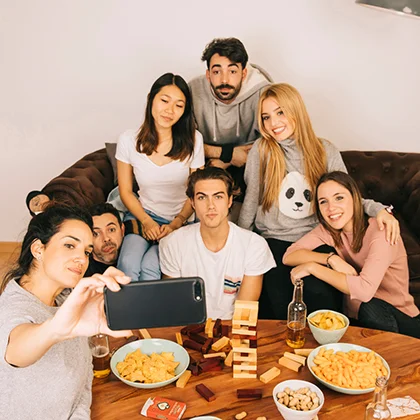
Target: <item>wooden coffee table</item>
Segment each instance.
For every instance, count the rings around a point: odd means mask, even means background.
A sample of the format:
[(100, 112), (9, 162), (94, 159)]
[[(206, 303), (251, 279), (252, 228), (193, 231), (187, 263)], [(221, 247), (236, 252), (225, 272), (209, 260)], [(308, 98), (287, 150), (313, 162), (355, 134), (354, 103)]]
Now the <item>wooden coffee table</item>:
[[(188, 405), (183, 420), (200, 415), (211, 415), (224, 419), (234, 419), (235, 414), (245, 411), (249, 414), (246, 419), (253, 420), (262, 415), (268, 419), (281, 418), (272, 398), (272, 390), (277, 383), (289, 379), (301, 379), (316, 383), (325, 394), (325, 403), (319, 414), (320, 420), (352, 420), (363, 419), (365, 407), (372, 398), (372, 393), (354, 396), (337, 393), (323, 386), (312, 376), (306, 366), (298, 374), (278, 365), (277, 361), (282, 354), (291, 349), (285, 344), (286, 323), (282, 321), (260, 320), (258, 324), (258, 376), (275, 365), (281, 369), (281, 375), (265, 385), (257, 379), (232, 379), (232, 368), (225, 367), (223, 371), (207, 373), (192, 377), (184, 389), (176, 388), (174, 383), (162, 388), (148, 390), (134, 388), (126, 385), (112, 375), (105, 379), (94, 379), (93, 388), (92, 419), (104, 420), (135, 419), (142, 417), (139, 413), (146, 400), (152, 396), (162, 396), (184, 402)], [(420, 403), (420, 340), (402, 335), (391, 333), (354, 327), (349, 327), (341, 341), (361, 345), (377, 352), (387, 360), (391, 369), (391, 375), (388, 386), (388, 399), (409, 395)], [(262, 400), (245, 401), (236, 399), (237, 388), (263, 388), (263, 396)], [(175, 341), (175, 333), (181, 328), (161, 328), (148, 330), (153, 338), (163, 338)], [(217, 399), (212, 402), (207, 402), (195, 390), (195, 385), (203, 383), (216, 393)], [(313, 348), (317, 345), (308, 328), (305, 347)], [(112, 346), (124, 345), (125, 339), (111, 339)], [(420, 415), (405, 417), (409, 420), (420, 419)], [(198, 359), (198, 354), (191, 350), (191, 357)]]

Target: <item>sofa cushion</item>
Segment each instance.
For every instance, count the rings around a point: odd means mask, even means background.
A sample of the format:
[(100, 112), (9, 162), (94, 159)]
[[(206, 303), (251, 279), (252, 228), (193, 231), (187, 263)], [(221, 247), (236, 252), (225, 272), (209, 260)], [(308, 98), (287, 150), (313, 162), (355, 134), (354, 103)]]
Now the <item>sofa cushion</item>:
[(117, 176), (117, 164), (115, 156), (116, 154), (116, 149), (117, 143), (105, 143), (107, 156), (112, 166), (114, 177), (114, 185), (117, 185), (118, 181)]

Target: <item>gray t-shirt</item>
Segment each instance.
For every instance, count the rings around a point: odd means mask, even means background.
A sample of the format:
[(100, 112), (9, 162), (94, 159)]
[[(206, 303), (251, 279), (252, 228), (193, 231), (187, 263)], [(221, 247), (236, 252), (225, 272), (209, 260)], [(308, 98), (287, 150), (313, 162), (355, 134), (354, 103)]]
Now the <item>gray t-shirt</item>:
[[(51, 318), (57, 311), (59, 307), (51, 307), (44, 304), (36, 297), (21, 287), (16, 281), (12, 279), (0, 297), (0, 382), (2, 386), (0, 393), (0, 415), (1, 419), (26, 420), (85, 420), (90, 419), (91, 391), (93, 374), (91, 353), (88, 344), (87, 338), (81, 337), (61, 342), (52, 346), (42, 358), (32, 365), (22, 368), (13, 367), (5, 361), (5, 355), (10, 333), (16, 327), (24, 323), (42, 323)], [(57, 305), (61, 305), (65, 297), (62, 293), (56, 300)]]
[[(293, 138), (284, 140), (278, 143), (284, 154), (286, 166), (286, 175), (282, 183), (278, 201), (265, 214), (259, 204), (260, 184), (260, 157), (259, 148), (261, 139), (257, 139), (248, 155), (244, 177), (247, 186), (246, 193), (238, 221), (238, 225), (246, 229), (254, 229), (265, 238), (273, 238), (284, 241), (295, 242), (318, 225), (317, 217), (314, 213), (311, 205), (314, 195), (304, 175), (304, 162), (302, 154)], [(333, 144), (326, 140), (320, 139), (325, 149), (327, 164), (327, 171), (347, 171), (339, 151)], [(363, 200), (364, 210), (370, 216), (375, 217), (384, 206), (371, 200)]]

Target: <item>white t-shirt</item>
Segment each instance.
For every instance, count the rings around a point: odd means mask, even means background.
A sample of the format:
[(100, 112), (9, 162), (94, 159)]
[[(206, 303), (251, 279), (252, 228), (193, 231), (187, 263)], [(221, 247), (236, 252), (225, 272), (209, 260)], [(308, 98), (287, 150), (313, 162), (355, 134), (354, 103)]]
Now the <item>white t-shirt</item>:
[(261, 275), (276, 266), (275, 261), (265, 239), (257, 234), (239, 227), (229, 221), (229, 235), (224, 248), (217, 252), (213, 252), (207, 249), (202, 239), (200, 231), (200, 223), (186, 226), (175, 231), (160, 241), (159, 247), (161, 272), (173, 278), (198, 276), (204, 280), (206, 292), (207, 316), (214, 319), (231, 319), (233, 315), (233, 305), (244, 275), (252, 276)]
[(145, 210), (148, 210), (167, 220), (172, 221), (175, 216), (179, 214), (187, 198), (185, 191), (190, 168), (195, 169), (204, 166), (204, 149), (202, 136), (197, 130), (195, 133), (195, 145), (192, 157), (188, 160), (183, 161), (175, 160), (162, 166), (157, 165), (145, 154), (136, 151), (136, 142), (137, 132), (134, 130), (127, 130), (119, 136), (116, 152), (116, 159), (122, 162), (129, 164), (133, 167), (134, 175), (139, 187), (138, 195), (140, 203)]

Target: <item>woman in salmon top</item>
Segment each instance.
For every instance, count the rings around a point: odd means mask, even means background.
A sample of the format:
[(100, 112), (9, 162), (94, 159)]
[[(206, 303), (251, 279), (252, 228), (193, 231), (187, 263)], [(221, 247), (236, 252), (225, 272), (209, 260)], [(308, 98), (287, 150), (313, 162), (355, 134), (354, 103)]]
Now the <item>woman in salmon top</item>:
[[(364, 213), (359, 190), (355, 182), (348, 174), (338, 171), (324, 174), (320, 179), (317, 185), (315, 201), (317, 215), (321, 224), (288, 248), (283, 258), (283, 264), (296, 266), (291, 273), (292, 282), (311, 274), (334, 287), (345, 295), (346, 312), (351, 317), (358, 319), (361, 325), (365, 327), (400, 333), (420, 338), (420, 315), (413, 298), (409, 293), (409, 275), (406, 250), (401, 239), (393, 246), (387, 242), (384, 231), (379, 230), (378, 225), (374, 219), (370, 218)], [(324, 254), (311, 251), (324, 243), (335, 247), (337, 253)], [(336, 268), (332, 270), (330, 263)]]

